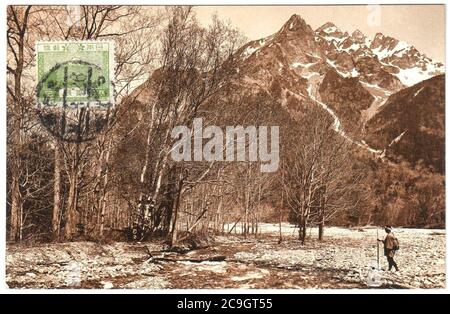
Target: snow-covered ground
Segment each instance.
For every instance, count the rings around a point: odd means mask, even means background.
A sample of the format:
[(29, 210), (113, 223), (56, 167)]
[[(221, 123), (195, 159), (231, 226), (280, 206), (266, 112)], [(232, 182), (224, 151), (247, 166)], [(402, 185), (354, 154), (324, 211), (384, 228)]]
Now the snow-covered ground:
[[(292, 289), (315, 288), (368, 288), (368, 276), (375, 274), (380, 277), (379, 284), (386, 288), (443, 288), (445, 284), (445, 230), (413, 229), (398, 228), (393, 231), (401, 243), (395, 258), (400, 268), (399, 273), (386, 271), (387, 263), (380, 244), (380, 271), (377, 264), (377, 227), (353, 228), (326, 227), (324, 241), (317, 241), (317, 228), (309, 229), (307, 242), (302, 246), (297, 239), (297, 230), (287, 222), (280, 225), (284, 241), (279, 242), (279, 224), (261, 223), (259, 227), (260, 234), (256, 238), (252, 236), (245, 238), (233, 233), (215, 237), (208, 247), (183, 253), (163, 252), (163, 241), (137, 244), (125, 243), (101, 244), (86, 242), (43, 244), (35, 246), (8, 245), (6, 263), (7, 274), (6, 281), (10, 288), (127, 288), (144, 289), (167, 288), (287, 288)], [(378, 234), (380, 238), (384, 236), (384, 231), (380, 228)]]
[[(383, 228), (370, 227), (353, 229), (336, 227), (327, 227), (325, 231), (325, 237), (323, 243), (317, 242), (313, 238), (317, 237), (318, 232), (317, 228), (308, 229), (308, 235), (313, 239), (304, 246), (292, 249), (274, 247), (270, 250), (260, 245), (255, 246), (250, 252), (237, 253), (238, 259), (265, 261), (276, 261), (281, 264), (294, 266), (300, 264), (306, 267), (322, 269), (334, 269), (348, 273), (343, 278), (359, 282), (364, 281), (372, 267), (377, 268), (377, 237), (382, 239), (385, 235)], [(395, 258), (400, 268), (400, 273), (387, 271), (387, 262), (383, 254), (382, 244), (379, 247), (381, 276), (385, 283), (407, 287), (426, 288), (436, 288), (445, 286), (445, 245), (446, 231), (441, 229), (420, 229), (398, 228), (393, 231), (400, 243), (400, 249), (396, 254)], [(269, 234), (278, 235), (280, 228), (279, 224), (261, 224), (259, 228), (262, 234)], [(297, 236), (298, 229), (289, 224), (283, 222), (281, 226), (282, 235), (288, 237)]]

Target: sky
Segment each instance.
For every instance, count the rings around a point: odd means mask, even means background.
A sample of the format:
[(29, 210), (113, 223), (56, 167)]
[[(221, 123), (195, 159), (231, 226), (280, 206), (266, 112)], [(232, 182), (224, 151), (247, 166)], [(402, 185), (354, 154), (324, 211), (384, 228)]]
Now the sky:
[(278, 31), (291, 15), (298, 13), (314, 30), (329, 21), (333, 23), (342, 30), (350, 33), (358, 29), (371, 39), (378, 32), (407, 42), (415, 46), (418, 50), (434, 60), (445, 63), (445, 5), (385, 5), (369, 6), (365, 5), (317, 6), (202, 6), (196, 7), (198, 20), (205, 25), (209, 24), (212, 14), (216, 13), (222, 19), (230, 21), (233, 26), (241, 30), (249, 40), (253, 40), (268, 36)]

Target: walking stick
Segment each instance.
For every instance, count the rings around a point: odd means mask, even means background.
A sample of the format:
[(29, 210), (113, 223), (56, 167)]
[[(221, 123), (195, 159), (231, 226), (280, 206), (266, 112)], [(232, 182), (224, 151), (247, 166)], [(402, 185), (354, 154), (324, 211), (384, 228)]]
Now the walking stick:
[(377, 267), (379, 271), (380, 266), (379, 257), (379, 240), (378, 242), (379, 237), (378, 232), (378, 227), (377, 230)]

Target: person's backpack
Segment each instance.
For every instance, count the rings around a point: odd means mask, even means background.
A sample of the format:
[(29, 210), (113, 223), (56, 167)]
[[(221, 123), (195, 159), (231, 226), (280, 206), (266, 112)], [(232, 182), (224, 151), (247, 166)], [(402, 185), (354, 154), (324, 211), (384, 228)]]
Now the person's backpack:
[(400, 246), (399, 245), (399, 241), (393, 234), (393, 250), (395, 251), (399, 250)]

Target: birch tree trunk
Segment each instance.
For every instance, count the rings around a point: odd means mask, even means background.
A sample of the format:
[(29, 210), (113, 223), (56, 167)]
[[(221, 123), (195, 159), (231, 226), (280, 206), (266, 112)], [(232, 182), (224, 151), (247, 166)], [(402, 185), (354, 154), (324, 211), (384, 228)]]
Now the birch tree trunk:
[(101, 194), (100, 206), (101, 210), (100, 214), (99, 235), (101, 237), (103, 237), (104, 233), (105, 219), (107, 200), (108, 179), (109, 171), (108, 163), (109, 161), (111, 146), (111, 141), (112, 140), (108, 141), (108, 145), (106, 151), (106, 155), (104, 161), (106, 167), (103, 179), (102, 196)]
[(65, 222), (64, 235), (66, 240), (72, 239), (76, 232), (76, 218), (77, 196), (77, 178), (78, 176), (76, 166), (72, 164), (72, 168), (70, 172), (69, 184), (68, 203), (65, 213)]
[(54, 200), (52, 218), (52, 231), (54, 240), (58, 239), (60, 231), (60, 217), (61, 195), (61, 163), (60, 148), (58, 140), (55, 140), (54, 159)]

